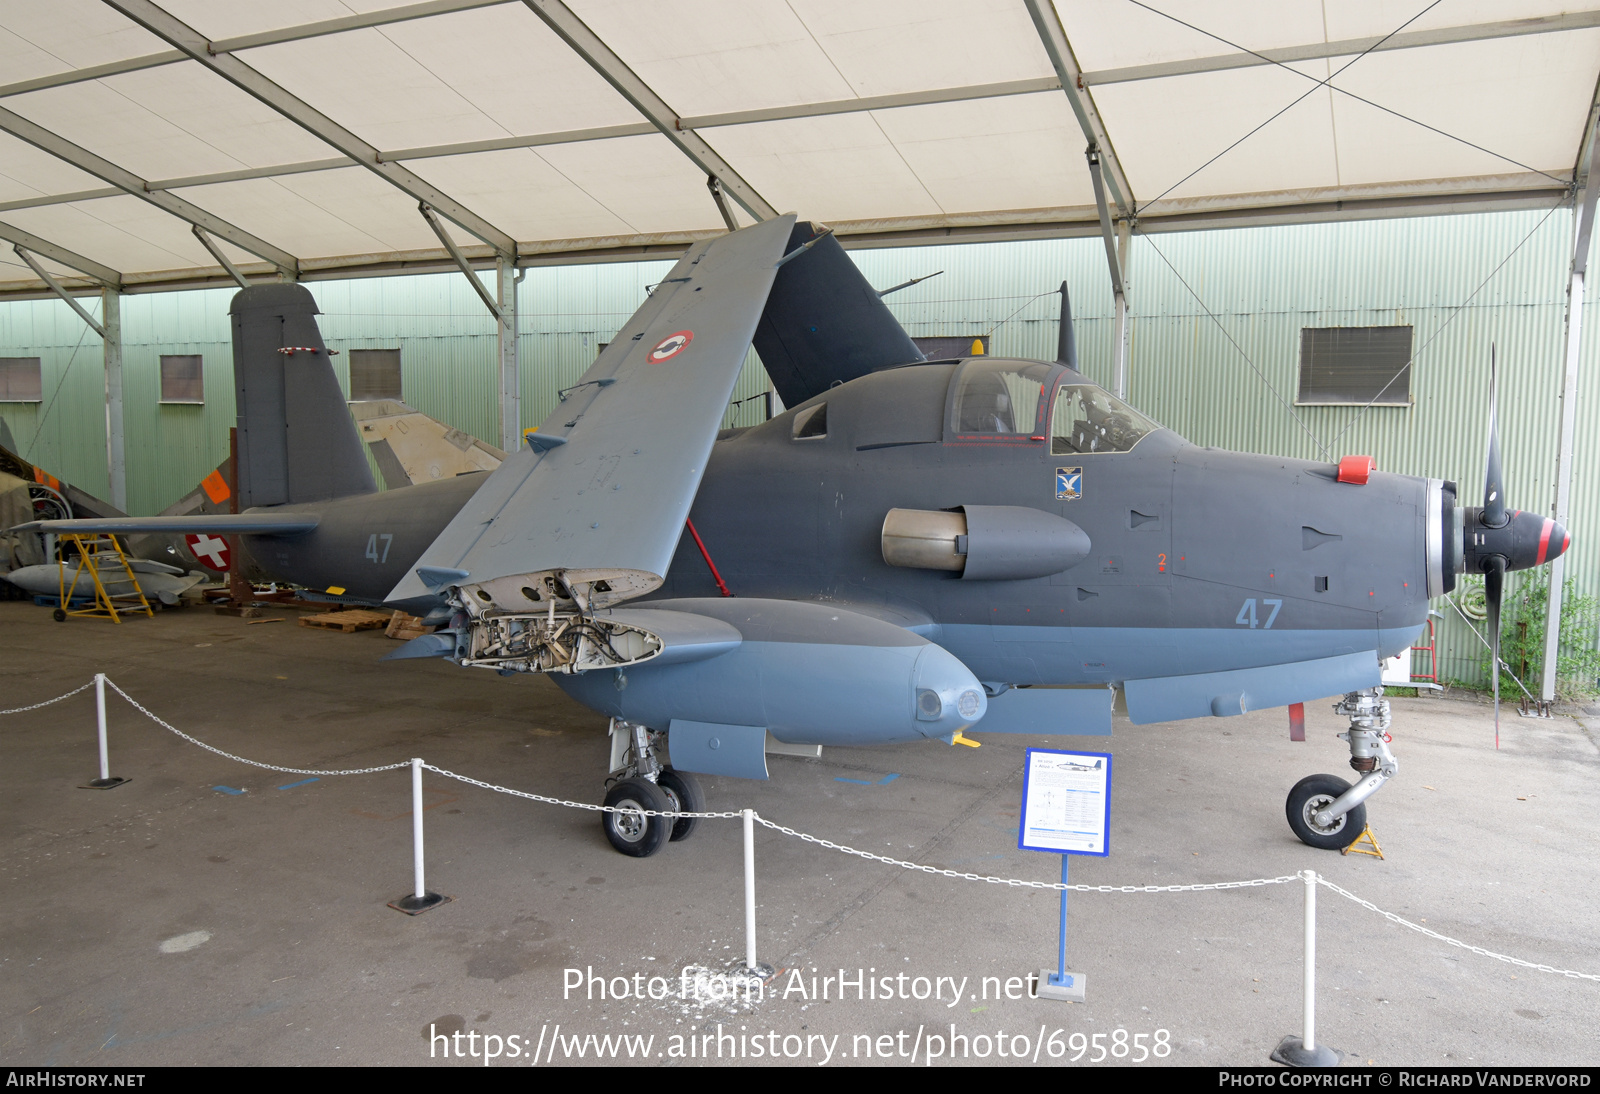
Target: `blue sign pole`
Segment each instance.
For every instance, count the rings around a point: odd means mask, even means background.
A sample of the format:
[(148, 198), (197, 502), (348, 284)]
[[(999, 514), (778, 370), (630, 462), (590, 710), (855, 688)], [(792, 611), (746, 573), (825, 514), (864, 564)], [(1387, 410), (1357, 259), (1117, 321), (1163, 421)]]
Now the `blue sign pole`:
[(1072, 981), (1067, 975), (1065, 969), (1065, 945), (1067, 930), (1067, 910), (1068, 891), (1065, 887), (1068, 882), (1068, 867), (1070, 855), (1063, 853), (1061, 857), (1061, 880), (1063, 887), (1060, 893), (1060, 925), (1058, 945), (1058, 970), (1047, 979), (1050, 985), (1060, 987), (1072, 987)]

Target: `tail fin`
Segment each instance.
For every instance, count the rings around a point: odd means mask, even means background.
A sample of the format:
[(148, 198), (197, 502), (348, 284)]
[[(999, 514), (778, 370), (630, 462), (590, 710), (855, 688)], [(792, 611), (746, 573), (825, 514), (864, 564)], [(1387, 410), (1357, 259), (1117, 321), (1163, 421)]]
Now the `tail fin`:
[[(877, 368), (923, 360), (923, 355), (833, 235), (819, 240), (810, 252), (780, 267), (754, 336), (754, 345), (783, 403), (790, 408), (838, 384), (863, 376)], [(788, 245), (790, 253), (816, 238), (819, 230), (809, 222), (796, 222)]]
[(238, 420), (239, 509), (376, 492), (376, 485), (315, 320), (318, 309), (309, 291), (299, 284), (254, 285), (235, 294), (231, 307)]

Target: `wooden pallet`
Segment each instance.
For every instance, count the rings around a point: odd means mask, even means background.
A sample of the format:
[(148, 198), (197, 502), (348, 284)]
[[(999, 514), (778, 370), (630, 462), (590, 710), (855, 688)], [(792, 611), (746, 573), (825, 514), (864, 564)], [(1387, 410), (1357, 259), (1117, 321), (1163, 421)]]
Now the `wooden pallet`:
[(299, 622), (302, 626), (325, 628), (350, 633), (360, 630), (385, 628), (390, 621), (391, 613), (357, 609), (300, 617)]
[(425, 634), (431, 633), (436, 628), (429, 626), (424, 626), (420, 617), (396, 610), (385, 628), (386, 636), (392, 639), (407, 641)]

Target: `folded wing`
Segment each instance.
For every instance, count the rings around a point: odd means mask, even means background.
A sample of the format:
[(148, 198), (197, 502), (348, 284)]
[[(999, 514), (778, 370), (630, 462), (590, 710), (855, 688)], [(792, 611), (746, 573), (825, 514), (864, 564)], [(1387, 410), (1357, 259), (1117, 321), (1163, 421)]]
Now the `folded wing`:
[(689, 251), (523, 447), (507, 459), (432, 544), (388, 599), (402, 600), (450, 588), (469, 611), (530, 612), (556, 604), (587, 610), (645, 594), (662, 584), (793, 226), (792, 214), (699, 244)]

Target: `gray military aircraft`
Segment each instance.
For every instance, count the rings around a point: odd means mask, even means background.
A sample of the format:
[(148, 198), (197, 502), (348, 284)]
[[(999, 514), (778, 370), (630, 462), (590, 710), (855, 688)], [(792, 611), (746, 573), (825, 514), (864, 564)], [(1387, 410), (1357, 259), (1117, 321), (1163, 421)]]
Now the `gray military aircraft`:
[[(833, 237), (788, 215), (692, 246), (522, 448), (495, 469), (378, 493), (318, 332), (311, 293), (292, 283), (244, 288), (233, 302), (241, 514), (43, 523), (53, 530), (239, 533), (260, 565), (279, 579), (420, 612), (444, 629), (408, 642), (394, 657), (438, 657), (504, 674), (546, 672), (573, 698), (612, 719), (613, 770), (605, 832), (618, 851), (642, 857), (693, 831), (693, 819), (645, 815), (703, 804), (693, 772), (764, 778), (767, 735), (789, 744), (875, 744), (989, 733), (1109, 734), (1117, 687), (1135, 724), (1234, 714), (1339, 695), (1356, 782), (1315, 774), (1291, 789), (1286, 807), (1292, 830), (1313, 847), (1345, 847), (1365, 829), (1365, 799), (1396, 773), (1378, 661), (1408, 647), (1460, 571), (1484, 572), (1497, 610), (1502, 572), (1544, 563), (1567, 548), (1567, 532), (1544, 517), (1504, 509), (1492, 423), (1486, 505), (1460, 508), (1455, 483), (1380, 472), (1363, 456), (1336, 465), (1196, 447), (1123, 403), (1079, 373), (1068, 314), (1056, 363), (986, 357), (926, 362)], [(788, 410), (761, 426), (718, 434), (721, 417), (752, 340)]]

